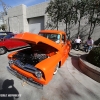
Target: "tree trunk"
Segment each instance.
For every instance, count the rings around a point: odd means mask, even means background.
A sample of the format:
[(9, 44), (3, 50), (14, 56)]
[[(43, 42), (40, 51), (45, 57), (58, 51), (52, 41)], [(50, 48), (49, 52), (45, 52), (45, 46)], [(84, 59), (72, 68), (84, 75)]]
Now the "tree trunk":
[(93, 34), (95, 26), (96, 26), (97, 20), (99, 15), (97, 13), (97, 16), (93, 24), (93, 27), (90, 34), (91, 36)]
[(91, 23), (89, 32), (89, 36), (90, 36), (92, 28), (92, 21)]
[[(65, 22), (66, 26), (66, 35), (67, 33), (67, 29), (68, 25), (67, 27), (67, 22)], [(68, 35), (67, 36), (68, 38)]]
[(57, 21), (57, 31), (58, 29), (58, 19)]
[(70, 21), (68, 24), (68, 39), (70, 39)]
[(91, 34), (93, 23), (93, 19), (95, 7), (94, 6), (93, 11), (91, 15), (91, 21), (90, 19), (91, 23), (90, 30), (89, 32), (89, 36), (91, 36)]
[(92, 35), (95, 27), (94, 23), (93, 26), (93, 27), (91, 31), (90, 36)]
[(79, 22), (78, 31), (78, 35), (77, 33), (78, 37), (80, 33), (80, 18), (78, 22)]

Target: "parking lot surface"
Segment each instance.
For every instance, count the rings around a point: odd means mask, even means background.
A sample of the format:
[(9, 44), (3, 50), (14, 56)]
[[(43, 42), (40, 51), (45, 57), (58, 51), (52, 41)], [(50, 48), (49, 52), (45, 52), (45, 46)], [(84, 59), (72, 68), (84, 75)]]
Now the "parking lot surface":
[[(100, 83), (97, 82), (93, 80), (87, 76), (82, 73), (78, 65), (78, 58), (75, 56), (70, 56), (66, 61), (63, 66), (59, 69), (57, 74), (53, 76), (52, 80), (48, 84), (43, 87), (43, 89), (39, 89), (35, 87), (31, 86), (14, 76), (10, 73), (7, 70), (8, 61), (7, 57), (8, 53), (7, 54), (1, 55), (0, 56), (0, 91), (4, 94), (11, 94), (15, 93), (19, 94), (19, 98), (18, 96), (17, 100), (100, 100)], [(12, 84), (11, 81), (12, 79), (14, 83), (15, 84), (11, 87), (7, 88), (6, 87), (11, 85), (8, 84)], [(14, 100), (14, 98), (11, 99), (9, 96), (7, 99), (5, 97), (5, 100), (10, 100)], [(4, 100), (4, 96), (2, 99), (0, 96), (0, 100)], [(73, 51), (70, 52), (73, 53)]]

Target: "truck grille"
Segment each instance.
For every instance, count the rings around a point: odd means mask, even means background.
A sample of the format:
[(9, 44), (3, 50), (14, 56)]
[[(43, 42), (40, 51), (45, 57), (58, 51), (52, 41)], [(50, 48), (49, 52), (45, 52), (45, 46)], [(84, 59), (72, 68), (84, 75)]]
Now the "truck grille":
[(37, 69), (37, 67), (36, 69), (33, 65), (29, 64), (25, 63), (27, 64), (22, 63), (20, 60), (13, 60), (14, 65), (15, 65), (20, 68), (26, 71), (30, 72), (34, 74)]

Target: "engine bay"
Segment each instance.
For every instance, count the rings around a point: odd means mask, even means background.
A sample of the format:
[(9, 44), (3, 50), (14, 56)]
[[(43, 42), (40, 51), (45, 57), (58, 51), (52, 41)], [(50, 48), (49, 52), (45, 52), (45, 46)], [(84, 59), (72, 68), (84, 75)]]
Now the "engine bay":
[(38, 50), (33, 50), (30, 48), (28, 49), (26, 49), (19, 52), (13, 56), (13, 58), (18, 60), (24, 64), (29, 64), (34, 66), (38, 63), (47, 58), (48, 58), (47, 54), (44, 53)]

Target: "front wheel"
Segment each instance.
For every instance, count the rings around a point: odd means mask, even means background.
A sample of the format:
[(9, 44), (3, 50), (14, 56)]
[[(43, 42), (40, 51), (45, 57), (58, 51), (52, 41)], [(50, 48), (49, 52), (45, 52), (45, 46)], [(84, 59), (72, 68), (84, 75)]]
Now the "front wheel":
[(5, 54), (7, 51), (8, 50), (4, 47), (0, 47), (0, 55)]
[(54, 76), (56, 74), (59, 68), (59, 64), (58, 63), (53, 74)]

